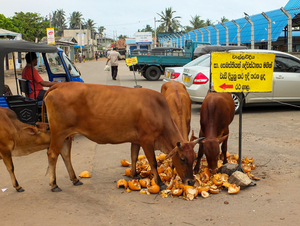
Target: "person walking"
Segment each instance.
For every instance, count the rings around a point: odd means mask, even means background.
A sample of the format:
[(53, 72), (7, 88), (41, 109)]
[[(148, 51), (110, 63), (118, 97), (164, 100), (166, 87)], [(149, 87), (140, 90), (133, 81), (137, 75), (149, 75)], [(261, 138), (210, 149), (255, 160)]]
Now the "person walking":
[(115, 47), (114, 46), (113, 50), (108, 57), (106, 64), (107, 66), (108, 64), (108, 62), (111, 61), (111, 71), (112, 79), (115, 80), (116, 80), (118, 69), (118, 60), (121, 60), (121, 56), (119, 52), (115, 51), (118, 49)]

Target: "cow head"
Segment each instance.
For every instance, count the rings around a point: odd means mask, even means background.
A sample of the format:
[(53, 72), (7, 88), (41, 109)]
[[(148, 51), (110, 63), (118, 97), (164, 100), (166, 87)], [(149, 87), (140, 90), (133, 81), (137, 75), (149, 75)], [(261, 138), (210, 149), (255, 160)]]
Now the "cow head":
[(224, 136), (220, 138), (206, 139), (205, 139), (201, 141), (201, 145), (203, 146), (203, 153), (205, 154), (208, 164), (208, 168), (211, 169), (213, 174), (217, 172), (218, 167), (218, 163), (217, 165), (219, 159), (220, 149), (219, 144), (220, 144), (229, 136), (227, 135)]
[(181, 178), (184, 184), (193, 185), (194, 185), (195, 181), (193, 175), (193, 164), (195, 160), (195, 157), (194, 146), (202, 140), (206, 138), (202, 137), (191, 142), (183, 142), (185, 143), (178, 142), (176, 147), (168, 154), (167, 158), (172, 158), (172, 162), (175, 167), (178, 174)]

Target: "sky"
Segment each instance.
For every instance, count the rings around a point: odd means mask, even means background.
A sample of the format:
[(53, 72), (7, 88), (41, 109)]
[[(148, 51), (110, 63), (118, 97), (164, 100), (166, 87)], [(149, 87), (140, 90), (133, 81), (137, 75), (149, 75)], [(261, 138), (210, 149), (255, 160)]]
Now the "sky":
[[(204, 0), (151, 0), (147, 1), (143, 0), (110, 0), (112, 1), (104, 0), (75, 0), (71, 1), (63, 0), (53, 0), (49, 1), (37, 0), (11, 0), (1, 4), (0, 13), (7, 17), (12, 17), (15, 12), (32, 12), (37, 13), (44, 17), (44, 16), (52, 14), (55, 10), (62, 9), (65, 11), (67, 20), (74, 11), (82, 12), (84, 20), (93, 19), (97, 27), (103, 26), (107, 29), (104, 32), (107, 37), (114, 38), (122, 34), (133, 38), (138, 29), (144, 29), (148, 23), (154, 29), (155, 25), (154, 18), (159, 21), (160, 17), (157, 13), (160, 13), (171, 6), (173, 11), (177, 11), (172, 15), (182, 17), (179, 20), (182, 26), (186, 26), (190, 25), (190, 20), (198, 14), (202, 20), (210, 19), (213, 23), (217, 23), (223, 16), (230, 20), (237, 19), (244, 17), (244, 12), (250, 15), (271, 11), (285, 6), (289, 0), (210, 0), (212, 1)], [(160, 23), (156, 21), (156, 28)]]

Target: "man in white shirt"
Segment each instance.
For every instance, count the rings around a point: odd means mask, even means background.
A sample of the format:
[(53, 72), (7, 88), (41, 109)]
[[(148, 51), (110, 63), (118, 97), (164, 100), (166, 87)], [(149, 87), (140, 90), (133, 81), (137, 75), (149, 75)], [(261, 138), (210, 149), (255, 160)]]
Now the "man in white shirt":
[(108, 57), (106, 64), (107, 65), (110, 60), (111, 62), (111, 71), (112, 79), (115, 80), (116, 80), (118, 69), (118, 60), (121, 60), (121, 56), (119, 52), (115, 51), (118, 49), (115, 47), (114, 46), (113, 50)]

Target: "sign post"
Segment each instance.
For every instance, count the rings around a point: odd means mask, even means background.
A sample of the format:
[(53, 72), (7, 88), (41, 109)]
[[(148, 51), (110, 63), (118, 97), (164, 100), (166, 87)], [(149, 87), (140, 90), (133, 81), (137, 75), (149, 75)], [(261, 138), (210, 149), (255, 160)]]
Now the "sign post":
[(137, 64), (138, 62), (137, 57), (133, 57), (131, 58), (126, 58), (126, 62), (127, 66), (132, 67), (135, 81), (136, 85), (136, 86), (133, 87), (135, 88), (142, 88), (142, 86), (138, 85), (137, 84), (136, 78), (133, 66)]
[(242, 153), (242, 122), (243, 94), (244, 92), (248, 93), (253, 92), (272, 92), (273, 78), (273, 73), (275, 54), (269, 53), (245, 52), (236, 52), (228, 53), (224, 52), (220, 53), (214, 52), (211, 55), (211, 77), (210, 79), (213, 83), (214, 90), (217, 92), (222, 92), (241, 93), (238, 97), (240, 98), (239, 119), (239, 165), (238, 170), (244, 172), (244, 171), (241, 165)]

